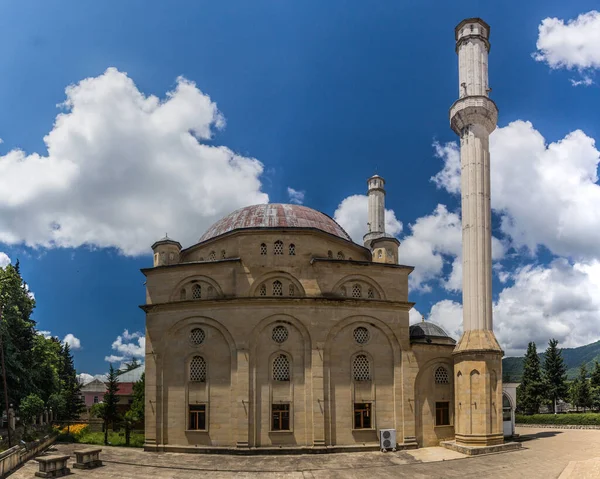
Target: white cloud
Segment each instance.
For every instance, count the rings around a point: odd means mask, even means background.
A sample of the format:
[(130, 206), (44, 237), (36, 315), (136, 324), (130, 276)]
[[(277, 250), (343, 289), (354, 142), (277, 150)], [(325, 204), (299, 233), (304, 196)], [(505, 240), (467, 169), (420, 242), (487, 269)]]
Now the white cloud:
[(431, 307), (428, 319), (429, 320), (443, 327), (448, 334), (455, 339), (458, 340), (462, 334), (462, 317), (463, 315), (462, 304), (451, 300), (442, 300)]
[(593, 80), (590, 76), (584, 75), (581, 80), (570, 79), (572, 86), (582, 86), (580, 85), (586, 86), (590, 86), (594, 84)]
[[(566, 21), (556, 18), (545, 18), (539, 26), (539, 33), (536, 45), (537, 50), (533, 55), (535, 60), (547, 63), (551, 69), (565, 68), (569, 70), (575, 69), (580, 71), (600, 68), (600, 11), (591, 11), (580, 15), (575, 19)], [(587, 85), (584, 75), (583, 83), (576, 83)]]
[[(533, 254), (539, 245), (544, 245), (557, 255), (584, 258), (600, 257), (600, 247), (596, 232), (600, 231), (600, 187), (597, 174), (600, 153), (595, 146), (595, 141), (579, 130), (570, 133), (562, 140), (548, 144), (531, 123), (518, 120), (495, 131), (490, 137), (492, 208), (502, 217), (501, 228), (503, 233), (510, 236), (515, 246), (528, 248)], [(447, 144), (443, 156), (445, 163), (443, 170), (432, 179), (437, 185), (457, 194), (456, 180), (460, 173), (455, 154), (456, 147)]]
[(190, 81), (178, 77), (175, 89), (162, 100), (154, 96), (145, 96), (125, 73), (110, 67), (103, 75), (83, 80), (66, 88), (65, 111), (57, 116), (52, 130), (44, 139), (48, 152), (47, 157), (15, 149), (0, 157), (0, 242), (11, 244), (23, 242), (31, 246), (54, 247), (77, 247), (83, 245), (117, 248), (125, 254), (146, 254), (151, 244), (166, 232), (184, 245), (194, 244), (211, 223), (239, 207), (268, 201), (268, 196), (261, 192), (260, 176), (264, 166), (255, 159), (237, 155), (226, 147), (203, 144), (203, 140), (211, 139), (214, 130), (224, 127), (224, 119), (213, 102)]
[(304, 202), (305, 195), (305, 191), (302, 191), (296, 190), (288, 186), (287, 191), (289, 197), (289, 201), (292, 203), (302, 205)]
[(44, 338), (49, 339), (53, 337), (50, 331), (43, 330), (45, 331), (37, 331), (37, 334), (44, 336)]
[(3, 252), (0, 252), (0, 268), (4, 268), (10, 264), (11, 264), (11, 260), (8, 256), (8, 255)]
[(128, 359), (137, 358), (145, 358), (145, 336), (140, 332), (129, 333), (129, 331), (125, 329), (123, 334), (118, 336), (112, 344), (112, 349), (118, 353), (118, 354), (109, 355), (105, 357), (105, 361), (110, 362), (122, 362)]
[(64, 344), (69, 344), (71, 350), (76, 350), (81, 349), (81, 343), (79, 338), (75, 337), (72, 333), (68, 333), (63, 339), (62, 342)]
[[(339, 204), (334, 214), (334, 220), (340, 224), (356, 243), (363, 244), (363, 236), (367, 233), (368, 213), (368, 197), (365, 195), (354, 195), (346, 198)], [(402, 223), (397, 220), (394, 210), (385, 209), (385, 225), (386, 233), (396, 236), (402, 231)]]
[(422, 321), (423, 317), (421, 313), (417, 308), (413, 307), (409, 312), (409, 324), (412, 325)]
[[(570, 263), (564, 259), (558, 259), (548, 265), (527, 265), (519, 268), (509, 275), (514, 284), (502, 290), (493, 306), (494, 329), (499, 341), (507, 356), (518, 356), (524, 354), (529, 341), (535, 341), (539, 349), (544, 349), (551, 338), (557, 339), (562, 347), (576, 347), (600, 340), (600, 261), (595, 260), (583, 263)], [(462, 333), (462, 304), (444, 299), (431, 308), (428, 319), (442, 325), (450, 335), (458, 339)]]
[[(400, 263), (416, 266), (414, 270), (409, 277), (409, 283), (412, 289), (431, 291), (430, 282), (441, 280), (441, 285), (446, 289), (452, 291), (460, 291), (462, 287), (462, 230), (461, 219), (457, 213), (449, 212), (445, 205), (439, 204), (432, 214), (417, 219), (415, 223), (410, 225), (411, 234), (403, 238), (399, 250), (399, 257)], [(497, 260), (504, 256), (504, 247), (498, 239), (492, 238), (492, 259)], [(444, 266), (451, 262), (451, 270), (448, 278), (443, 278)]]

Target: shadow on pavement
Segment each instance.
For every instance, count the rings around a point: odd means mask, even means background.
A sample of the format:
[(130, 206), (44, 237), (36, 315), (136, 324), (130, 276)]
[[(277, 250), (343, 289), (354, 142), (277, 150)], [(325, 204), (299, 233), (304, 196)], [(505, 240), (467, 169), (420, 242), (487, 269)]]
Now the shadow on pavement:
[(555, 431), (544, 431), (536, 433), (528, 434), (521, 434), (519, 438), (518, 437), (518, 442), (525, 442), (533, 440), (546, 438), (555, 436), (562, 433), (562, 431), (558, 431), (554, 430)]

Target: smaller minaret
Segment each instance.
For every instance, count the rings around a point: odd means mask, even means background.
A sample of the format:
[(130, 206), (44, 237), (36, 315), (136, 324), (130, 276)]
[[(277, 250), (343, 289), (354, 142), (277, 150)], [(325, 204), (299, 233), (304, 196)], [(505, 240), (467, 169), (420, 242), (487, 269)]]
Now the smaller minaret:
[(372, 254), (372, 261), (382, 263), (397, 264), (398, 258), (398, 251), (399, 241), (395, 238), (385, 232), (385, 181), (380, 175), (374, 175), (367, 180), (368, 188), (368, 232), (363, 238), (365, 247), (371, 250)]
[(165, 237), (159, 240), (152, 245), (153, 255), (154, 259), (153, 264), (154, 267), (174, 264), (179, 263), (180, 254), (182, 247), (180, 243), (169, 238), (167, 234)]

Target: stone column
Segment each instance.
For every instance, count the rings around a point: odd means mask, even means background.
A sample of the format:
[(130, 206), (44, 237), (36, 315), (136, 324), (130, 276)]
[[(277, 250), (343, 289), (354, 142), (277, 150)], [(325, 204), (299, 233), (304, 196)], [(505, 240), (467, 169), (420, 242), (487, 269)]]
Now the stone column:
[(502, 405), (501, 364), (502, 352), (493, 332), (492, 303), (490, 169), (489, 136), (496, 127), (498, 111), (496, 105), (489, 97), (488, 77), (489, 25), (481, 19), (471, 18), (461, 22), (455, 29), (456, 49), (459, 59), (459, 98), (450, 109), (451, 127), (460, 138), (461, 146), (461, 199), (462, 221), (463, 285), (463, 334), (454, 350), (455, 369), (455, 421), (456, 443), (467, 446), (487, 446), (501, 444), (503, 440), (502, 427)]
[(158, 355), (155, 351), (150, 336), (146, 333), (145, 370), (145, 416), (144, 420), (145, 428), (145, 448), (152, 451), (157, 444), (161, 443), (160, 439), (162, 415), (160, 398), (162, 397), (161, 389), (162, 385), (159, 381), (157, 375), (157, 367)]
[(237, 349), (237, 361), (236, 384), (234, 397), (237, 398), (236, 405), (237, 422), (236, 439), (236, 448), (249, 448), (249, 436), (250, 428), (249, 420), (251, 404), (249, 396), (249, 381), (250, 377), (249, 358), (249, 351), (246, 349)]
[(312, 418), (313, 440), (313, 446), (317, 447), (321, 447), (325, 446), (325, 410), (324, 387), (324, 343), (316, 343), (316, 349), (312, 349), (312, 358), (311, 362), (312, 376), (312, 381), (311, 385), (312, 393)]

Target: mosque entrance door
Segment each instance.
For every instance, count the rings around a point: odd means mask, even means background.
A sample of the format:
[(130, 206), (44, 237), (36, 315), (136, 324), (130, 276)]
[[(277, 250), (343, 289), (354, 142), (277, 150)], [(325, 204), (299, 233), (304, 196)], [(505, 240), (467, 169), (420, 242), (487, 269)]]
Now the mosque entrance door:
[(513, 435), (514, 431), (514, 419), (512, 406), (509, 397), (503, 392), (503, 433), (504, 437), (508, 437)]

